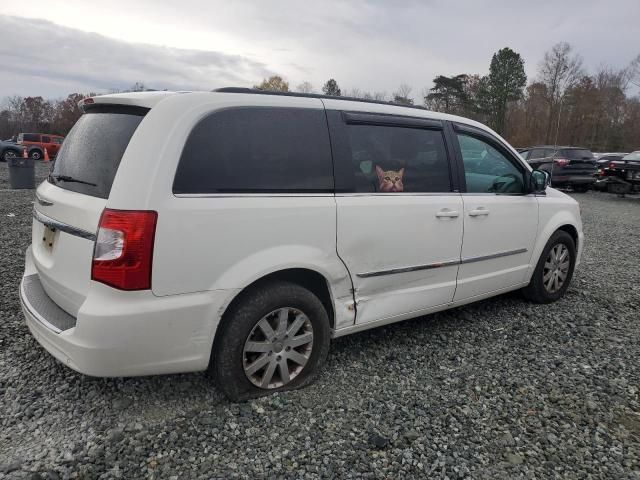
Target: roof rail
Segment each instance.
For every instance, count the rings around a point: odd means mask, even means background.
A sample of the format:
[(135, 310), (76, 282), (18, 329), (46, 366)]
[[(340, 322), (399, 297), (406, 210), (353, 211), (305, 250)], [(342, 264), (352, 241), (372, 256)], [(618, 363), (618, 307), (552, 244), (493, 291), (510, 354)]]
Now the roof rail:
[(310, 98), (327, 99), (348, 101), (397, 106), (428, 111), (425, 107), (414, 105), (408, 105), (396, 103), (388, 101), (363, 99), (361, 98), (341, 96), (336, 96), (310, 93), (288, 92), (281, 92), (262, 90), (244, 87), (223, 87), (212, 90), (213, 92), (232, 93), (238, 93), (281, 96), (300, 97)]

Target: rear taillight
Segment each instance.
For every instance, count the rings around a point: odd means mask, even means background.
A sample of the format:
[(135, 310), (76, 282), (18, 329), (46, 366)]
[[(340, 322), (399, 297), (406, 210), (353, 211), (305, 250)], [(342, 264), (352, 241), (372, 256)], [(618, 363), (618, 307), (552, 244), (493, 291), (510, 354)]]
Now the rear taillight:
[(94, 250), (91, 279), (122, 290), (143, 290), (151, 288), (152, 261), (154, 240), (157, 218), (157, 211), (138, 211), (105, 209), (101, 216)]
[(557, 166), (563, 167), (569, 164), (570, 162), (570, 160), (562, 158), (558, 158), (554, 159), (554, 164), (559, 165)]
[(615, 163), (611, 162), (608, 167), (610, 169), (614, 169), (615, 167)]

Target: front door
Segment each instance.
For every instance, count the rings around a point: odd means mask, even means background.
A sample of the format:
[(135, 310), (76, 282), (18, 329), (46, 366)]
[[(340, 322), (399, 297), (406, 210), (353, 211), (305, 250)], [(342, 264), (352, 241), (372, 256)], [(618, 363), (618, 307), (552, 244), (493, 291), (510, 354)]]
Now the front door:
[(462, 236), (462, 197), (455, 192), (441, 123), (406, 119), (395, 117), (369, 115), (339, 115), (329, 112), (337, 176), (337, 251), (351, 275), (356, 303), (356, 323), (366, 323), (414, 315), (451, 302), (455, 291)]
[(464, 168), (466, 191), (463, 195), (464, 211), (464, 234), (455, 300), (460, 301), (510, 288), (523, 283), (531, 260), (532, 250), (536, 240), (538, 217), (538, 202), (536, 196), (525, 194), (526, 168), (497, 140), (485, 133), (469, 131), (457, 131), (456, 135)]

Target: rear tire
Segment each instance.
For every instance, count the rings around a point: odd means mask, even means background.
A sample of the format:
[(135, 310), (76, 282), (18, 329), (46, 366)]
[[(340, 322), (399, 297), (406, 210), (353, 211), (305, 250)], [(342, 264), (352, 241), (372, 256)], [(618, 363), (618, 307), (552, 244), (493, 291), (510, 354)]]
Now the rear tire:
[(29, 155), (31, 159), (36, 160), (40, 160), (42, 157), (42, 153), (38, 150), (32, 150)]
[(575, 266), (576, 250), (574, 239), (566, 232), (558, 229), (551, 237), (547, 243), (539, 259), (529, 284), (522, 291), (525, 297), (532, 302), (544, 304), (555, 302), (564, 295), (571, 281)]
[(328, 315), (321, 301), (310, 291), (294, 283), (278, 281), (247, 291), (224, 317), (213, 348), (209, 370), (220, 390), (232, 401), (240, 401), (270, 394), (274, 392), (300, 388), (314, 381), (328, 354), (330, 342), (330, 327)]

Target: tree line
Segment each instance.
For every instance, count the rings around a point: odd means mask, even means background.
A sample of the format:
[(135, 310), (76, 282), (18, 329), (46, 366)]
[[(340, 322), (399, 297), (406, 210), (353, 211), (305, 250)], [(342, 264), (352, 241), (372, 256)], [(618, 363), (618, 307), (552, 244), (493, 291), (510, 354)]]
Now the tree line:
[[(538, 144), (578, 145), (597, 151), (628, 151), (640, 149), (640, 98), (631, 91), (640, 88), (640, 54), (627, 66), (621, 69), (602, 67), (592, 74), (586, 73), (581, 56), (565, 41), (552, 46), (538, 65), (535, 77), (528, 82), (521, 55), (508, 47), (502, 48), (492, 56), (487, 74), (463, 73), (450, 76), (438, 75), (432, 80), (433, 86), (422, 90), (417, 100), (412, 96), (413, 88), (404, 82), (392, 94), (382, 91), (369, 91), (358, 88), (342, 89), (334, 77), (327, 80), (320, 90), (322, 94), (388, 102), (403, 105), (419, 104), (431, 110), (459, 115), (477, 120), (490, 126), (515, 146), (528, 146)], [(62, 100), (49, 100), (42, 97), (8, 97), (0, 108), (0, 139), (8, 138), (20, 132), (44, 132), (66, 135), (81, 114), (77, 104), (81, 99), (95, 94), (74, 93)], [(292, 88), (282, 76), (274, 75), (253, 87), (262, 90), (287, 92), (316, 93), (312, 83), (305, 81)], [(148, 90), (143, 83), (138, 82), (124, 92)]]
[[(640, 97), (631, 94), (631, 88), (640, 88), (640, 54), (627, 67), (618, 70), (604, 66), (592, 74), (586, 72), (581, 58), (567, 42), (560, 42), (547, 51), (537, 68), (536, 76), (528, 83), (522, 56), (506, 46), (492, 56), (487, 75), (464, 73), (450, 76), (439, 75), (434, 78), (432, 87), (422, 91), (420, 104), (430, 110), (459, 115), (479, 121), (488, 125), (516, 146), (529, 146), (537, 144), (557, 144), (582, 146), (597, 151), (628, 151), (640, 149)], [(330, 78), (320, 89), (326, 95), (345, 96), (414, 106), (415, 99), (411, 97), (412, 87), (403, 83), (390, 96), (385, 92), (370, 92), (355, 88), (343, 92), (334, 78)], [(264, 90), (290, 91), (289, 83), (276, 75), (253, 87)], [(314, 93), (311, 82), (303, 82), (294, 89), (299, 92)]]

